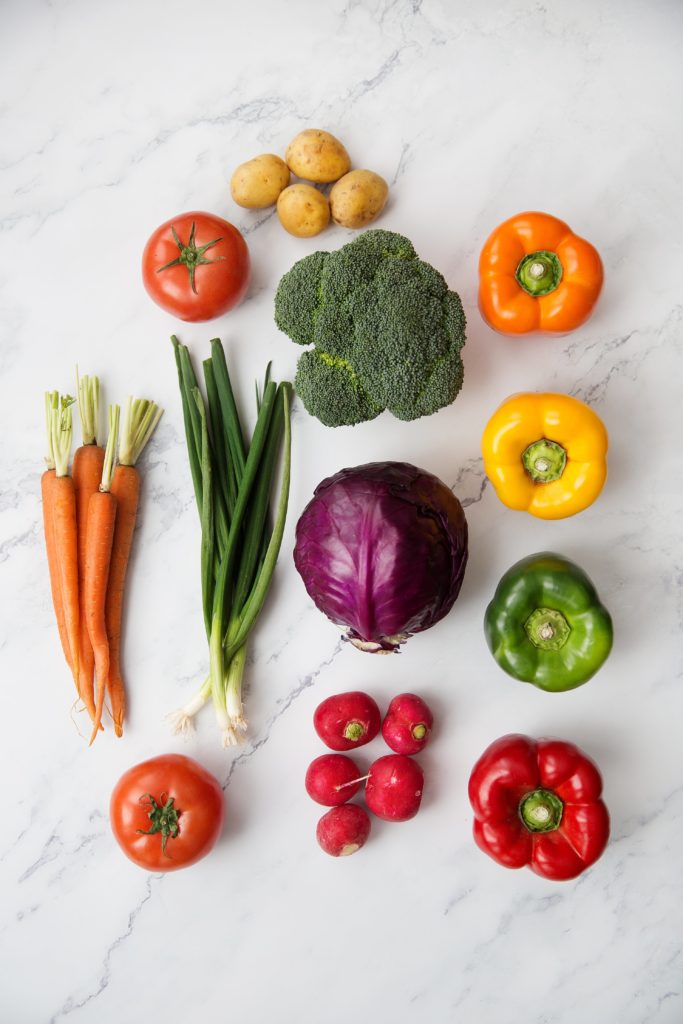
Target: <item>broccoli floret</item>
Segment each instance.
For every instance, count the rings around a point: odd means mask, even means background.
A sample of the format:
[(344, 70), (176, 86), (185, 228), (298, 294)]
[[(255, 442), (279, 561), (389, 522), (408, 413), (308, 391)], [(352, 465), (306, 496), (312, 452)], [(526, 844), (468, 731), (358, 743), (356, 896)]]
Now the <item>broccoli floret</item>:
[(314, 344), (315, 349), (301, 356), (294, 384), (308, 411), (328, 425), (353, 424), (371, 419), (385, 408), (404, 421), (436, 412), (453, 401), (462, 386), (463, 368), (460, 351), (465, 342), (465, 317), (458, 294), (449, 291), (443, 276), (418, 257), (410, 241), (399, 234), (371, 229), (334, 253), (315, 253), (296, 264), (281, 280), (275, 299), (275, 318), (278, 326), (300, 344)]
[(344, 360), (316, 350), (311, 350), (302, 354), (298, 362), (295, 380), (295, 388), (308, 412), (327, 426), (353, 425), (373, 419), (383, 411), (381, 406), (375, 405), (362, 387), (350, 364)]
[(320, 279), (323, 266), (329, 253), (315, 252), (296, 263), (280, 281), (275, 298), (275, 319), (277, 326), (299, 345), (308, 345), (314, 343), (314, 328), (317, 308), (321, 301), (320, 290)]

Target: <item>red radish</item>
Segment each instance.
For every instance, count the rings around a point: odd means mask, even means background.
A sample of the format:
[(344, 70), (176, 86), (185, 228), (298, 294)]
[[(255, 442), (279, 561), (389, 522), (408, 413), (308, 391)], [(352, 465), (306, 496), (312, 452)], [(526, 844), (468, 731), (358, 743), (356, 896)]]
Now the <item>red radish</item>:
[(370, 766), (365, 795), (367, 806), (377, 816), (388, 821), (405, 821), (415, 816), (419, 808), (423, 790), (424, 778), (422, 770), (415, 760), (403, 755), (395, 754), (381, 757)]
[(371, 824), (369, 817), (363, 808), (355, 804), (345, 804), (336, 807), (324, 814), (318, 823), (316, 833), (318, 843), (325, 852), (336, 857), (349, 855), (358, 851), (365, 843), (370, 832)]
[(306, 773), (305, 784), (308, 795), (317, 803), (327, 806), (336, 806), (346, 803), (359, 790), (361, 782), (359, 769), (351, 758), (341, 754), (325, 754), (315, 759), (310, 765)]
[(314, 726), (322, 741), (333, 750), (344, 751), (369, 743), (379, 732), (381, 719), (379, 708), (374, 700), (368, 695), (359, 691), (352, 691), (329, 697), (320, 704), (314, 713)]
[(420, 752), (428, 741), (433, 722), (433, 716), (428, 706), (418, 695), (405, 693), (395, 697), (391, 702), (382, 725), (382, 735), (389, 748), (400, 754), (410, 755)]

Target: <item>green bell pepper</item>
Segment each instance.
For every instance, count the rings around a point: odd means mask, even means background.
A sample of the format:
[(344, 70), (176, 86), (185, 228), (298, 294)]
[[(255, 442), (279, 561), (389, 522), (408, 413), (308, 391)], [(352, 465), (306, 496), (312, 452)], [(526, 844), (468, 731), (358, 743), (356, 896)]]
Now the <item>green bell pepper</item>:
[(491, 652), (502, 669), (515, 678), (530, 683), (545, 691), (560, 692), (575, 688), (588, 681), (603, 664), (612, 647), (613, 633), (611, 617), (600, 601), (592, 582), (580, 567), (558, 554), (545, 552), (529, 556), (516, 563), (502, 577), (485, 615), (485, 634)]

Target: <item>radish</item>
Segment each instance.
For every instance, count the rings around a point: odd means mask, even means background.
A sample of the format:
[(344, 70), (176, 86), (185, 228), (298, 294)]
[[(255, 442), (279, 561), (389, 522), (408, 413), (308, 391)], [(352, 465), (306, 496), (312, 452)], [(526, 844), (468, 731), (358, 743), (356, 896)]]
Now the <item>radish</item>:
[(333, 750), (342, 751), (349, 750), (369, 742), (379, 733), (381, 718), (379, 708), (374, 700), (367, 694), (357, 691), (352, 691), (329, 697), (320, 704), (314, 714), (314, 726), (322, 741)]
[(367, 805), (376, 816), (388, 821), (405, 821), (417, 815), (421, 800), (424, 780), (423, 772), (418, 763), (405, 755), (395, 754), (381, 757), (371, 765), (367, 779), (365, 796)]
[(361, 782), (360, 772), (353, 760), (343, 754), (326, 754), (318, 757), (310, 764), (305, 777), (305, 785), (308, 795), (317, 803), (327, 806), (337, 806), (345, 803), (359, 790)]
[(428, 706), (418, 695), (405, 693), (392, 699), (382, 725), (382, 735), (388, 746), (397, 753), (408, 755), (418, 753), (427, 743), (433, 723), (433, 716)]
[(325, 852), (336, 857), (349, 855), (358, 851), (365, 843), (370, 832), (371, 824), (369, 817), (363, 808), (355, 804), (345, 804), (336, 807), (324, 814), (318, 823), (316, 833), (318, 843)]

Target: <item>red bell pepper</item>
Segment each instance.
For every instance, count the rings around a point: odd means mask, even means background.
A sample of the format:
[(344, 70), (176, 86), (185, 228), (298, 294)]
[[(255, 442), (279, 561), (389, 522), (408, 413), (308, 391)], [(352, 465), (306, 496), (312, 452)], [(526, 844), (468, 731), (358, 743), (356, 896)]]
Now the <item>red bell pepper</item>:
[(536, 873), (550, 880), (566, 880), (576, 877), (597, 860), (604, 851), (609, 835), (609, 814), (601, 798), (602, 781), (599, 771), (590, 758), (572, 744), (555, 739), (535, 739), (519, 734), (502, 736), (489, 746), (474, 766), (469, 783), (469, 797), (475, 815), (474, 836), (477, 846), (499, 863), (510, 868), (519, 868), (527, 865)]

